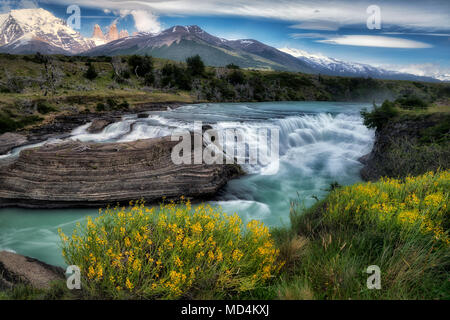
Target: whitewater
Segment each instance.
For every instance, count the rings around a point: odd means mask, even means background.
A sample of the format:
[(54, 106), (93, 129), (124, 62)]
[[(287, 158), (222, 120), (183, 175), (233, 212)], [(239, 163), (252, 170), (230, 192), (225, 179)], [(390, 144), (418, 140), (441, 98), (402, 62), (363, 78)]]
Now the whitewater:
[[(325, 197), (331, 183), (336, 182), (342, 185), (348, 185), (360, 181), (359, 172), (363, 165), (357, 160), (372, 149), (375, 133), (364, 126), (360, 113), (363, 108), (370, 108), (371, 104), (363, 103), (314, 102), (267, 102), (265, 103), (224, 103), (187, 105), (173, 110), (148, 112), (148, 118), (139, 117), (135, 114), (123, 116), (121, 121), (110, 124), (101, 133), (91, 134), (87, 130), (91, 123), (76, 128), (67, 139), (94, 142), (124, 142), (170, 135), (178, 129), (192, 129), (195, 120), (218, 130), (231, 128), (241, 130), (250, 141), (256, 139), (258, 129), (264, 127), (279, 128), (279, 170), (273, 175), (263, 175), (265, 167), (257, 165), (242, 165), (247, 175), (229, 182), (210, 203), (221, 206), (226, 213), (237, 213), (246, 222), (256, 218), (269, 226), (287, 226), (289, 222), (289, 210), (292, 202), (296, 202), (306, 207), (311, 206), (318, 199)], [(89, 209), (27, 210), (29, 209), (0, 209), (0, 250), (9, 250), (37, 258), (46, 262), (58, 265), (64, 265), (58, 246), (59, 241), (57, 233), (58, 228), (69, 234), (77, 222), (83, 222), (86, 216), (97, 214), (97, 210)], [(35, 145), (18, 148), (2, 158), (18, 156), (21, 150), (49, 143), (59, 143), (63, 140), (54, 139)]]

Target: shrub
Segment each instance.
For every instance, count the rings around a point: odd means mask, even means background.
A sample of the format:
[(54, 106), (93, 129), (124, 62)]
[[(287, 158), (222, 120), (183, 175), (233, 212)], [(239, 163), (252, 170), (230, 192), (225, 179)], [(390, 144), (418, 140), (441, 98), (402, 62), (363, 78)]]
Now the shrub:
[(245, 77), (242, 71), (238, 70), (235, 70), (229, 74), (228, 79), (229, 82), (234, 85), (239, 84), (243, 84), (245, 81)]
[[(384, 179), (376, 183), (361, 183), (336, 189), (324, 200), (317, 203), (311, 208), (306, 210), (293, 206), (291, 210), (292, 229), (290, 234), (274, 232), (274, 236), (279, 240), (280, 255), (286, 263), (286, 267), (274, 289), (268, 290), (277, 293), (280, 299), (396, 299), (449, 299), (449, 281), (449, 217), (448, 213), (449, 199), (450, 173), (446, 171), (435, 174), (430, 173), (417, 177), (410, 177), (403, 180)], [(381, 271), (381, 290), (372, 290), (367, 288), (368, 275), (366, 271), (369, 265), (378, 265)]]
[(188, 72), (193, 76), (203, 76), (203, 75), (205, 71), (205, 66), (200, 56), (199, 55), (195, 55), (186, 59), (187, 66), (188, 68)]
[(96, 107), (96, 111), (99, 112), (105, 111), (106, 109), (106, 105), (102, 103), (97, 103)]
[(226, 66), (227, 69), (232, 69), (237, 70), (241, 68), (239, 66), (232, 63), (227, 65)]
[(92, 80), (94, 80), (98, 75), (94, 67), (91, 63), (88, 63), (88, 68), (85, 74), (84, 75), (87, 79)]
[(343, 188), (331, 193), (328, 199), (328, 208), (325, 219), (339, 220), (340, 223), (350, 223), (358, 225), (369, 225), (384, 229), (396, 229), (406, 237), (411, 235), (415, 237), (419, 234), (429, 237), (438, 244), (450, 246), (450, 238), (448, 233), (450, 225), (450, 218), (448, 209), (450, 202), (448, 191), (450, 187), (450, 171), (436, 173), (430, 172), (418, 177), (407, 177), (403, 180), (388, 178), (383, 178), (376, 183), (357, 184)]
[(267, 228), (260, 222), (252, 221), (245, 227), (238, 215), (228, 216), (219, 209), (204, 204), (192, 209), (190, 203), (182, 201), (178, 203), (163, 203), (158, 210), (146, 208), (142, 200), (135, 204), (131, 202), (129, 207), (108, 209), (93, 220), (88, 218), (86, 226), (78, 225), (70, 239), (60, 232), (63, 243), (63, 255), (68, 264), (80, 266), (84, 287), (91, 296), (111, 298), (168, 298), (193, 297), (197, 294), (205, 291), (217, 296), (225, 296), (234, 292), (246, 292), (265, 282), (276, 274), (282, 265), (277, 261), (278, 251), (275, 247)]
[(428, 108), (428, 104), (424, 101), (418, 97), (412, 96), (410, 97), (406, 97), (400, 98), (394, 101), (397, 105), (398, 103), (402, 109), (426, 109)]
[(374, 128), (379, 129), (387, 122), (392, 118), (398, 115), (398, 111), (395, 106), (395, 104), (385, 99), (381, 107), (377, 107), (374, 103), (374, 109), (370, 112), (366, 110), (362, 110), (361, 114), (364, 120), (364, 125), (370, 128)]
[(174, 64), (165, 64), (161, 71), (162, 78), (161, 76), (161, 84), (163, 87), (170, 86), (175, 86), (183, 90), (191, 90), (192, 88), (191, 84), (192, 80), (190, 76), (185, 69)]
[(140, 77), (144, 77), (149, 73), (153, 71), (153, 60), (151, 56), (143, 56), (133, 55), (129, 57), (128, 62), (129, 65), (132, 73)]
[(45, 114), (56, 111), (56, 108), (55, 108), (47, 103), (42, 101), (39, 101), (36, 107), (38, 112), (42, 114)]

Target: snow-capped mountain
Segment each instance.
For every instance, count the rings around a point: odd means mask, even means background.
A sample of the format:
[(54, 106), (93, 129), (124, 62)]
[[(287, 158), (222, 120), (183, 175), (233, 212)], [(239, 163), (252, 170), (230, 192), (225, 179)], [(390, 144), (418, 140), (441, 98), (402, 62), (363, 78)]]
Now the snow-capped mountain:
[(341, 76), (350, 76), (379, 78), (383, 79), (404, 80), (436, 81), (438, 80), (430, 77), (416, 75), (402, 72), (386, 70), (386, 69), (375, 67), (370, 65), (352, 62), (348, 62), (318, 54), (313, 54), (302, 50), (290, 48), (280, 48), (279, 50), (295, 57), (304, 62), (319, 73), (323, 74)]
[(232, 63), (245, 68), (265, 69), (291, 71), (297, 71), (313, 73), (313, 70), (308, 67), (305, 63), (288, 54), (255, 40), (250, 39), (238, 40), (228, 40), (211, 35), (196, 25), (189, 26), (175, 26), (158, 33), (140, 33), (130, 37), (116, 40), (90, 50), (85, 53), (87, 55), (108, 55), (147, 54), (156, 57), (180, 61), (184, 61), (188, 57), (197, 54), (199, 54), (207, 65), (216, 66), (224, 66)]
[(103, 34), (99, 25), (94, 27), (92, 38), (85, 38), (67, 25), (65, 21), (56, 17), (51, 13), (41, 8), (14, 10), (4, 14), (0, 14), (0, 52), (15, 54), (31, 54), (37, 52), (48, 54), (61, 54), (110, 55), (147, 54), (156, 57), (180, 61), (184, 61), (189, 56), (199, 54), (207, 65), (216, 66), (224, 66), (228, 64), (235, 64), (245, 68), (289, 71), (343, 76), (366, 77), (400, 80), (439, 81), (433, 78), (416, 75), (405, 72), (391, 71), (365, 64), (348, 62), (295, 49), (285, 48), (279, 49), (272, 47), (253, 39), (227, 40), (210, 34), (196, 25), (188, 26), (175, 26), (155, 34), (149, 33), (137, 33), (130, 37), (125, 29), (119, 32), (115, 24), (111, 25), (107, 33)]
[(13, 10), (8, 13), (0, 14), (0, 51), (12, 53), (27, 53), (45, 50), (41, 53), (53, 53), (57, 52), (62, 53), (80, 53), (89, 49), (95, 46), (94, 42), (86, 39), (67, 25), (65, 21), (56, 17), (46, 10), (41, 8), (37, 9), (27, 9)]

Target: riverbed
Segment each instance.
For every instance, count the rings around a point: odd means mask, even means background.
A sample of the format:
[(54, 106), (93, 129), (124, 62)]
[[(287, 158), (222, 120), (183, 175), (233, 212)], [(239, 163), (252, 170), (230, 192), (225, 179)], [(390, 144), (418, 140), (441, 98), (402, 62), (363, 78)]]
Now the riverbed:
[[(279, 128), (279, 155), (278, 170), (271, 174), (267, 174), (270, 164), (244, 164), (243, 168), (247, 172), (246, 176), (230, 181), (218, 194), (212, 204), (221, 206), (226, 213), (238, 213), (245, 222), (256, 218), (269, 226), (287, 226), (289, 222), (289, 210), (291, 201), (297, 201), (307, 207), (327, 194), (330, 183), (337, 182), (342, 185), (352, 184), (361, 180), (359, 172), (363, 165), (357, 160), (372, 149), (375, 133), (364, 126), (360, 113), (361, 109), (372, 107), (367, 103), (318, 102), (267, 102), (265, 103), (223, 103), (188, 105), (173, 110), (150, 112), (147, 118), (131, 114), (123, 117), (121, 121), (109, 125), (100, 133), (92, 134), (87, 131), (90, 123), (74, 129), (68, 139), (98, 142), (123, 142), (169, 135), (180, 128), (191, 129), (194, 121), (199, 121), (216, 129), (239, 128), (249, 140), (256, 139), (258, 130), (265, 127)], [(59, 246), (58, 227), (69, 235), (77, 222), (83, 222), (86, 216), (98, 214), (96, 209), (67, 209), (41, 210), (10, 208), (0, 210), (0, 250), (9, 250), (39, 259), (47, 263), (64, 266), (64, 262), (60, 253)], [(17, 156), (22, 149), (15, 149), (10, 156)], [(58, 139), (46, 143), (60, 143)]]

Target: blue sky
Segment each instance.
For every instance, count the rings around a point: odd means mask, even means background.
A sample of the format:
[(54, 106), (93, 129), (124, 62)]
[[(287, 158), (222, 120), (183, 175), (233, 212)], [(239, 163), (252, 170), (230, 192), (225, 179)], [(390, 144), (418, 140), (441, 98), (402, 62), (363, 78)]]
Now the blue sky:
[[(391, 69), (426, 75), (437, 73), (450, 75), (450, 0), (407, 1), (401, 0), (350, 0), (335, 1), (331, 0), (280, 0), (276, 1), (260, 0), (132, 0), (0, 0), (2, 11), (19, 7), (41, 7), (50, 11), (60, 18), (67, 19), (66, 9), (69, 5), (76, 4), (80, 6), (82, 16), (80, 32), (85, 36), (91, 36), (94, 24), (98, 24), (105, 30), (115, 20), (119, 29), (126, 29), (130, 34), (135, 31), (157, 32), (174, 25), (198, 25), (206, 31), (214, 35), (229, 39), (252, 38), (278, 48), (291, 48), (332, 57), (348, 61), (352, 61), (387, 67)], [(374, 13), (373, 8), (367, 12), (369, 5), (375, 5), (379, 8), (381, 29), (368, 29), (366, 20)]]

